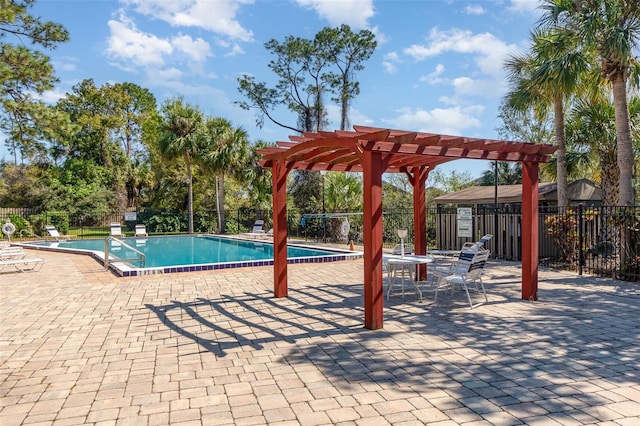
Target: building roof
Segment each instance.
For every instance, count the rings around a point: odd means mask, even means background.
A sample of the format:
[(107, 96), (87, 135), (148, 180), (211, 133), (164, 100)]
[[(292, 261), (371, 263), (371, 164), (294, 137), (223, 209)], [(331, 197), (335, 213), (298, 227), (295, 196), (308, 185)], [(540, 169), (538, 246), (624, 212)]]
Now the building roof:
[[(494, 186), (472, 186), (456, 192), (443, 195), (434, 199), (437, 204), (494, 204), (495, 190)], [(601, 191), (597, 184), (587, 179), (579, 179), (568, 184), (568, 192), (569, 200), (574, 202), (589, 201), (597, 201), (601, 200)], [(502, 185), (498, 186), (498, 203), (502, 204), (509, 203), (520, 203), (522, 198), (522, 185)], [(539, 183), (539, 201), (557, 201), (557, 183)]]

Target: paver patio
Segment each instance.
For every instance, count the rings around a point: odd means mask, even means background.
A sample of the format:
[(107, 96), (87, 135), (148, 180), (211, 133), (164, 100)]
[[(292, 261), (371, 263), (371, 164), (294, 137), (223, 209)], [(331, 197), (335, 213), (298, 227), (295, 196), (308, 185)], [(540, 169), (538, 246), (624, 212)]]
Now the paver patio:
[(37, 251), (47, 262), (39, 273), (0, 273), (0, 425), (84, 425), (221, 425), (226, 424), (343, 425), (565, 424), (640, 425), (640, 285), (542, 269), (538, 302), (520, 300), (520, 269), (516, 263), (489, 262), (486, 281), (489, 303), (471, 310), (462, 294), (433, 303), (430, 293), (422, 304), (410, 293), (385, 300), (384, 329), (374, 331), (363, 329), (363, 261), (289, 266), (289, 298), (273, 299), (273, 271), (271, 267), (127, 278), (115, 277), (90, 257)]

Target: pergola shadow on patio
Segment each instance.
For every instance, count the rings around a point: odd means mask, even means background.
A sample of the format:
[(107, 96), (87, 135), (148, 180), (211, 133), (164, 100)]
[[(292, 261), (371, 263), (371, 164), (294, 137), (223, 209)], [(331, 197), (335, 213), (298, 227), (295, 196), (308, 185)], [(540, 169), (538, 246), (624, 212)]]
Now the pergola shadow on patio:
[(414, 233), (415, 254), (426, 255), (426, 181), (429, 173), (438, 165), (458, 159), (473, 159), (521, 162), (523, 167), (522, 196), (522, 299), (537, 300), (538, 272), (538, 163), (549, 161), (556, 148), (550, 145), (466, 137), (368, 127), (355, 125), (353, 131), (306, 133), (300, 136), (290, 136), (291, 142), (277, 142), (277, 146), (258, 150), (262, 156), (261, 166), (272, 169), (274, 252), (274, 297), (286, 297), (288, 293), (287, 260), (286, 182), (288, 173), (292, 170), (363, 172), (363, 184), (364, 300), (364, 326), (370, 329), (383, 328), (382, 209), (382, 173), (405, 173), (413, 187)]

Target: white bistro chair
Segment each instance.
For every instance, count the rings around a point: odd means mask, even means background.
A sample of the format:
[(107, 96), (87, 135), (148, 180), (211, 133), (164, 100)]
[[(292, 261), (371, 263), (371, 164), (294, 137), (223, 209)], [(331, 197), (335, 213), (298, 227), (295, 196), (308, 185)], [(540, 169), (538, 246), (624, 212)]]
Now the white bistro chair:
[(482, 279), (482, 274), (489, 256), (489, 250), (481, 250), (477, 251), (467, 250), (463, 250), (458, 259), (448, 270), (433, 270), (429, 272), (437, 279), (434, 300), (436, 303), (439, 290), (449, 290), (454, 291), (456, 286), (462, 287), (466, 293), (471, 309), (479, 305), (484, 302), (473, 304), (470, 293), (469, 288), (472, 284), (476, 292), (484, 296), (485, 302), (488, 301), (485, 288)]

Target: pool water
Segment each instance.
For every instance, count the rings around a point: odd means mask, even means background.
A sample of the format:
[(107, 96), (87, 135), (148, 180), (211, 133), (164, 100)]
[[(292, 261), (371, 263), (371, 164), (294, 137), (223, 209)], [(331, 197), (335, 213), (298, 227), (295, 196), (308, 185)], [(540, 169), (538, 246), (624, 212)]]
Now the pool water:
[[(124, 243), (143, 253), (147, 258), (145, 264), (133, 259), (139, 259), (139, 254), (114, 240), (110, 240), (109, 252), (110, 256), (110, 263), (120, 275), (127, 276), (144, 275), (150, 273), (165, 273), (241, 267), (246, 266), (261, 266), (273, 264), (273, 243), (207, 235), (189, 235), (187, 236), (163, 236), (139, 238), (132, 237), (121, 239)], [(38, 242), (28, 244), (37, 248), (89, 253), (103, 262), (105, 239), (78, 240)], [(321, 250), (305, 247), (288, 245), (287, 254), (289, 263), (323, 262), (346, 259), (352, 252), (337, 250)]]

